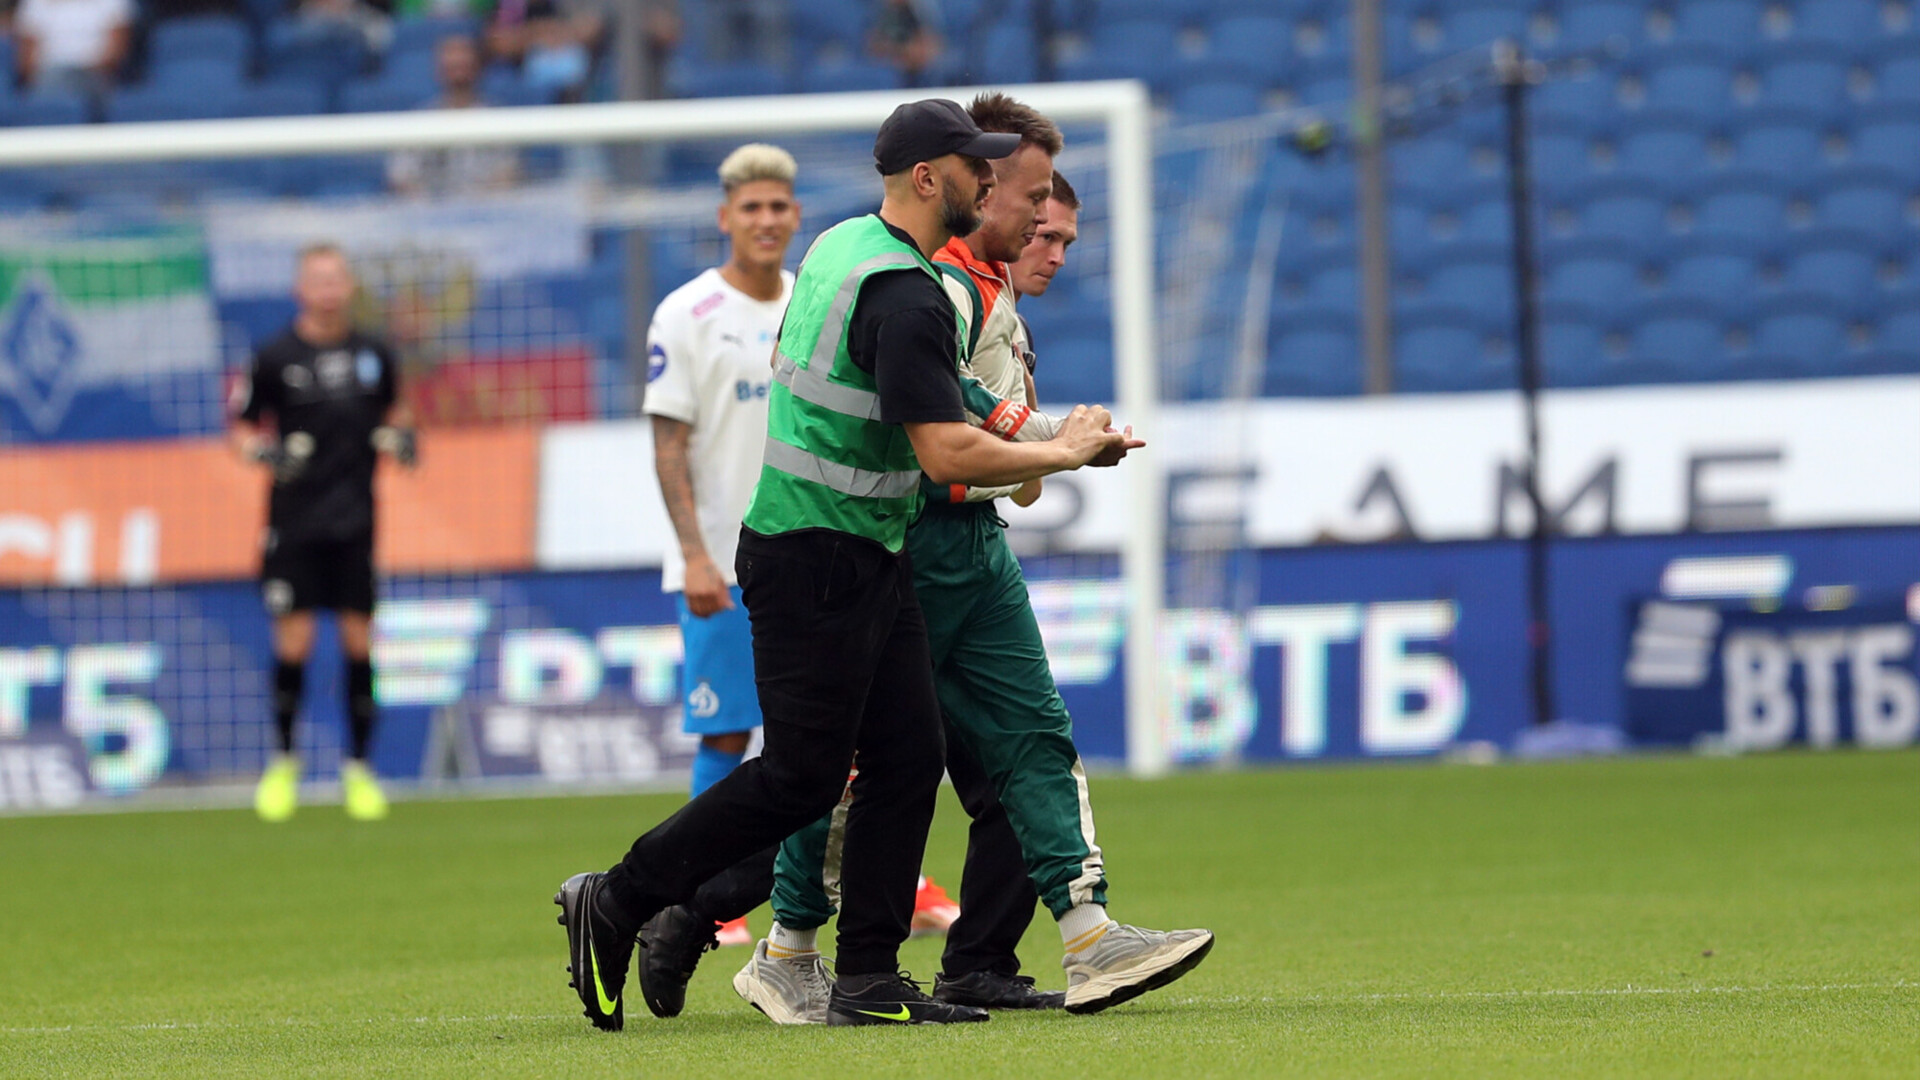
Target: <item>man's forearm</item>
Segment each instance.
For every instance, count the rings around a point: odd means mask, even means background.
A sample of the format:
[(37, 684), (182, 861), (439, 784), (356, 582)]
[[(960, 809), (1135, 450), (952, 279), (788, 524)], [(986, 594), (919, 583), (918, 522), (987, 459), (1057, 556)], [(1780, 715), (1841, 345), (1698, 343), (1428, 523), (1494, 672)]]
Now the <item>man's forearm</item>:
[(938, 484), (992, 487), (1016, 485), (1075, 467), (1079, 464), (1067, 448), (1056, 442), (1005, 442), (967, 424), (945, 424), (909, 425), (909, 431), (926, 477)]
[(700, 529), (696, 501), (687, 452), (690, 428), (682, 422), (656, 417), (653, 421), (655, 433), (655, 456), (656, 474), (662, 497), (684, 557), (690, 560), (708, 555)]

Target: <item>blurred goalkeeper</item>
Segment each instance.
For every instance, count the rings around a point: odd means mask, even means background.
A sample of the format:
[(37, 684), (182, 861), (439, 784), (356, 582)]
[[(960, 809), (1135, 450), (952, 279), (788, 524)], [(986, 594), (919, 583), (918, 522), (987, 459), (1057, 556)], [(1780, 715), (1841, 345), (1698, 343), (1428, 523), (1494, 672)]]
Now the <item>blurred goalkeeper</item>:
[(341, 776), (347, 814), (358, 820), (379, 820), (387, 815), (388, 803), (367, 761), (377, 715), (370, 657), (371, 617), (375, 601), (373, 481), (378, 454), (385, 452), (410, 469), (416, 463), (417, 445), (409, 409), (398, 401), (398, 365), (389, 345), (355, 328), (350, 314), (357, 283), (344, 251), (331, 243), (307, 246), (298, 256), (294, 289), (297, 312), (289, 330), (257, 350), (249, 376), (235, 388), (231, 442), (238, 455), (272, 473), (269, 519), (263, 546), (262, 595), (272, 621), (273, 701), (279, 750), (256, 787), (255, 808), (263, 821), (284, 822), (296, 811), (301, 767), (296, 754), (295, 723), (304, 693), (306, 668), (316, 634), (315, 610), (335, 611), (344, 667), (349, 742)]

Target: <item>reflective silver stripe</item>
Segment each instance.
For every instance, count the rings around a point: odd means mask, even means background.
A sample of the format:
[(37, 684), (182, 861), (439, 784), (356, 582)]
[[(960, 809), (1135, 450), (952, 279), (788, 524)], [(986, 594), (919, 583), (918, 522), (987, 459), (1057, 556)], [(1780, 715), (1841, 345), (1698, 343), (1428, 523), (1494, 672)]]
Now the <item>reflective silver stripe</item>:
[(875, 393), (833, 382), (811, 365), (802, 370), (789, 358), (781, 356), (775, 368), (775, 381), (787, 386), (796, 397), (834, 412), (863, 420), (878, 421), (880, 416), (880, 397)]
[(860, 469), (830, 461), (769, 435), (763, 459), (765, 464), (783, 473), (814, 482), (846, 495), (865, 498), (902, 498), (916, 492), (921, 475), (919, 471), (879, 472)]
[(809, 369), (823, 373), (830, 371), (846, 329), (847, 317), (865, 277), (873, 271), (889, 266), (916, 267), (921, 262), (909, 251), (894, 251), (872, 257), (858, 264), (843, 281), (829, 308), (809, 361)]

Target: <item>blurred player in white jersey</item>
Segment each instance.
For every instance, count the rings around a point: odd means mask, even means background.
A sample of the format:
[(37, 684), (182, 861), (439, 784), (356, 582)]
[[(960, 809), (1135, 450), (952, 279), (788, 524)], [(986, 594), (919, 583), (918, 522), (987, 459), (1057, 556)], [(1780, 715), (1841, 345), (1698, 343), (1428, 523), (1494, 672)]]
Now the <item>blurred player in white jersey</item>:
[[(782, 265), (801, 218), (793, 186), (797, 164), (785, 150), (766, 144), (747, 144), (730, 153), (718, 170), (725, 198), (718, 212), (718, 227), (730, 240), (730, 258), (664, 297), (655, 312), (649, 332), (649, 369), (643, 409), (653, 420), (656, 475), (678, 543), (666, 547), (662, 588), (677, 595), (685, 655), (682, 680), (684, 730), (700, 737), (690, 793), (697, 796), (740, 763), (761, 720), (755, 684), (750, 631), (733, 568), (741, 520), (760, 475), (767, 425), (770, 360), (794, 277)], [(742, 918), (721, 927), (721, 944), (752, 943)]]

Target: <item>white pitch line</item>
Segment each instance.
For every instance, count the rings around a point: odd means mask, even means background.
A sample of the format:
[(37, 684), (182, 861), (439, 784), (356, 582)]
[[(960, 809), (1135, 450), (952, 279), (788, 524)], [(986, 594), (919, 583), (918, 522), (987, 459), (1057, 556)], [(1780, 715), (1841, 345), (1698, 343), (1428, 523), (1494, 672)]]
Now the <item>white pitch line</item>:
[[(1828, 993), (1920, 989), (1920, 982), (1901, 980), (1887, 983), (1849, 983), (1737, 986), (1514, 989), (1498, 991), (1442, 991), (1426, 993), (1369, 993), (1337, 996), (1325, 995), (1183, 998), (1168, 1003), (1202, 1006), (1210, 1004), (1359, 1003), (1393, 1001), (1489, 1000), (1570, 997), (1678, 996), (1786, 993)], [(39, 1027), (0, 1027), (0, 1035), (38, 1035), (98, 1031), (130, 1032), (258, 1029), (262, 1027), (291, 1027), (312, 1028), (380, 1024), (471, 1024), (541, 1022), (574, 1018), (574, 1013), (438, 1017), (370, 1017), (337, 1021), (291, 1018), (246, 1022), (163, 1021), (124, 1025), (74, 1025)]]

